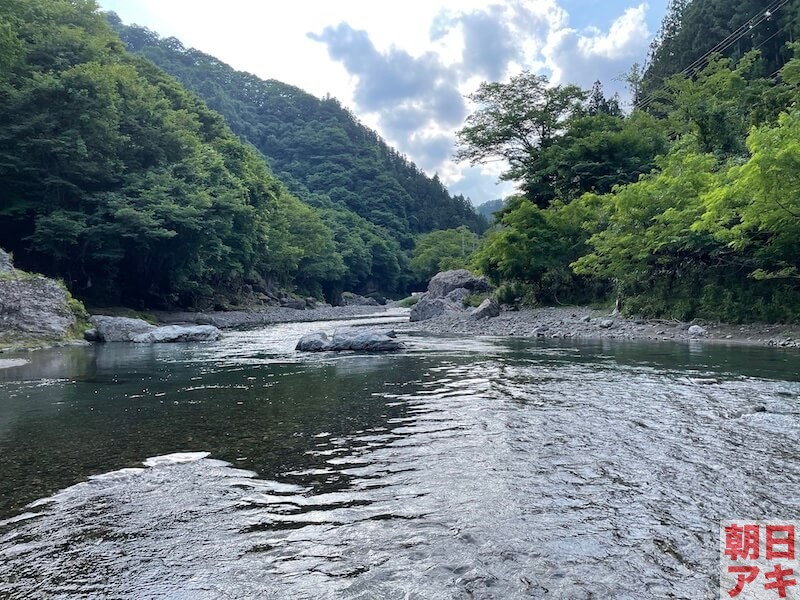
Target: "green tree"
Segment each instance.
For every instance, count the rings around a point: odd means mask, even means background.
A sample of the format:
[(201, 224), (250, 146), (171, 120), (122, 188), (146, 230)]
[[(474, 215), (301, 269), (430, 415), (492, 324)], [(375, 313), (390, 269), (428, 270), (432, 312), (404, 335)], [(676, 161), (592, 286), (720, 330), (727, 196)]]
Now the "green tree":
[(550, 86), (546, 77), (525, 72), (504, 83), (483, 83), (470, 98), (479, 108), (468, 117), (466, 125), (458, 133), (459, 148), (455, 158), (475, 164), (501, 159), (508, 162), (510, 168), (500, 178), (521, 182), (526, 195), (543, 208), (553, 199), (552, 185), (542, 177), (542, 154), (562, 134), (570, 119), (582, 111), (586, 93), (576, 86)]
[(437, 272), (445, 270), (466, 268), (478, 243), (478, 235), (463, 226), (455, 229), (434, 231), (419, 237), (413, 250), (410, 265), (417, 285), (425, 284)]

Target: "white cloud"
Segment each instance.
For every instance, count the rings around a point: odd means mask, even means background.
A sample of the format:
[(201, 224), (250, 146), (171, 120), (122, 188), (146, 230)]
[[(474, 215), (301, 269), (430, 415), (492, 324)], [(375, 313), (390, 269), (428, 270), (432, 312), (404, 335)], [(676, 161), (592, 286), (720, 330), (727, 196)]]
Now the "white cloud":
[(621, 85), (614, 82), (615, 78), (627, 71), (633, 62), (642, 62), (652, 35), (646, 20), (647, 4), (642, 4), (628, 9), (614, 21), (608, 31), (604, 32), (594, 28), (579, 32), (568, 27), (551, 30), (546, 44), (542, 51), (545, 66), (551, 71), (553, 83), (574, 83), (588, 88), (595, 80), (601, 80), (609, 90), (622, 92)]
[(437, 172), (454, 193), (463, 193), (479, 203), (511, 192), (509, 184), (496, 185), (500, 165), (473, 167), (452, 163), (456, 132), (468, 112), (459, 96), (473, 92), (484, 78), (506, 79), (524, 69), (548, 73), (556, 83), (573, 82), (586, 87), (599, 78), (613, 91), (613, 79), (645, 56), (650, 37), (647, 5), (628, 6), (608, 28), (573, 29), (563, 4), (572, 0), (497, 0), (488, 4), (483, 0), (407, 0), (399, 4), (367, 0), (301, 0), (281, 4), (243, 0), (137, 0), (98, 0), (102, 8), (116, 11), (125, 22), (136, 22), (217, 57), (238, 69), (293, 84), (319, 97), (329, 92), (429, 173)]

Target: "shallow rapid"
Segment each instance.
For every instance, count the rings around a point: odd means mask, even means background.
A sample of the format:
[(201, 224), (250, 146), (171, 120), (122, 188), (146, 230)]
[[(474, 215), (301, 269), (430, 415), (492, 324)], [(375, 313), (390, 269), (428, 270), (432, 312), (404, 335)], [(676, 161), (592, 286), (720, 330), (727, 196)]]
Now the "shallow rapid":
[(412, 349), (396, 355), (300, 355), (291, 350), (300, 334), (335, 327), (335, 323), (283, 325), (231, 334), (214, 344), (152, 346), (119, 344), (36, 353), (28, 365), (0, 371), (0, 598), (310, 598), (448, 599), (453, 598), (552, 598), (693, 599), (718, 597), (719, 523), (721, 519), (793, 519), (800, 511), (800, 359), (795, 351), (727, 346), (404, 336)]

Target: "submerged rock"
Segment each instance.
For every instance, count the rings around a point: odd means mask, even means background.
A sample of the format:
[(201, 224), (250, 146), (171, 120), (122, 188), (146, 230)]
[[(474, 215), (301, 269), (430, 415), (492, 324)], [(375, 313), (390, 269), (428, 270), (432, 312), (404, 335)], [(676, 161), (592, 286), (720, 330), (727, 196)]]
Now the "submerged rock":
[(141, 319), (95, 315), (90, 320), (96, 331), (98, 340), (102, 342), (124, 342), (133, 341), (133, 338), (141, 334), (149, 332), (157, 328), (155, 326)]
[(314, 352), (327, 351), (330, 347), (331, 341), (325, 332), (316, 332), (310, 334), (304, 335), (298, 342), (295, 349), (299, 351)]
[(472, 319), (480, 319), (498, 317), (500, 314), (500, 307), (498, 302), (493, 298), (486, 298), (471, 314)]
[(395, 351), (405, 348), (401, 341), (396, 340), (396, 333), (392, 330), (375, 330), (341, 329), (335, 331), (333, 337), (329, 338), (324, 332), (317, 332), (303, 336), (296, 346), (296, 350), (310, 352), (333, 351), (351, 351), (380, 352)]
[(220, 329), (210, 325), (188, 326), (180, 326), (175, 325), (171, 326), (159, 327), (147, 332), (134, 336), (132, 341), (136, 343), (167, 343), (217, 341), (221, 335)]

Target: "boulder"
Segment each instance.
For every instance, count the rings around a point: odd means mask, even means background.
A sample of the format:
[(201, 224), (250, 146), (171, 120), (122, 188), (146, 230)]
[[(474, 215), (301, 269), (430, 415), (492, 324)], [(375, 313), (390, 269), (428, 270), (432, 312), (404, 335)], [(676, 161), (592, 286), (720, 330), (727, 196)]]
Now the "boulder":
[(344, 292), (341, 297), (343, 306), (379, 306), (378, 301), (373, 298), (366, 297), (350, 292)]
[(91, 328), (84, 331), (84, 340), (88, 342), (98, 342), (100, 341), (98, 333), (95, 328)]
[(0, 249), (0, 273), (9, 273), (14, 271), (13, 263), (9, 254), (4, 251), (5, 250)]
[(329, 338), (323, 331), (305, 335), (301, 338), (296, 346), (296, 350), (312, 352), (329, 351), (350, 351), (377, 352), (396, 351), (401, 349), (405, 346), (396, 339), (395, 331), (387, 330), (338, 329), (334, 333), (333, 338)]
[(327, 335), (323, 332), (316, 332), (310, 334), (304, 335), (298, 342), (295, 349), (298, 351), (313, 352), (319, 352), (329, 350), (331, 342)]
[(500, 314), (500, 307), (498, 302), (493, 298), (486, 298), (471, 314), (472, 319), (480, 319), (498, 317)]
[(428, 294), (424, 294), (416, 304), (412, 308), (410, 312), (410, 322), (427, 320), (449, 312), (464, 312), (463, 305), (454, 303), (449, 300), (442, 298), (433, 298)]
[(445, 298), (450, 292), (463, 287), (473, 293), (482, 292), (486, 292), (490, 290), (490, 285), (486, 278), (476, 276), (464, 269), (439, 272), (429, 281), (428, 292), (431, 298)]
[(297, 310), (306, 310), (306, 304), (305, 300), (293, 298), (289, 298), (282, 301), (281, 304), (282, 307), (289, 308)]
[(604, 319), (599, 323), (599, 327), (605, 329), (609, 329), (613, 327), (615, 323), (614, 324), (614, 320), (610, 319)]
[(694, 337), (702, 337), (707, 334), (707, 330), (699, 325), (691, 325), (688, 330), (689, 336)]
[(20, 271), (7, 271), (8, 275), (0, 279), (0, 337), (32, 339), (59, 340), (66, 338), (77, 321), (75, 315), (70, 307), (66, 289), (56, 281), (39, 275), (33, 275)]
[(157, 327), (140, 319), (95, 315), (90, 320), (96, 330), (98, 340), (102, 342), (126, 342), (131, 341), (138, 335), (152, 331)]
[(445, 299), (450, 301), (455, 304), (463, 306), (464, 300), (469, 297), (471, 293), (468, 289), (464, 288), (458, 288), (448, 293)]
[(210, 325), (184, 326), (173, 325), (169, 326), (159, 327), (147, 332), (134, 336), (132, 341), (136, 343), (168, 343), (217, 341), (221, 335), (220, 329)]

